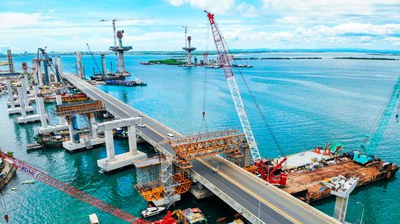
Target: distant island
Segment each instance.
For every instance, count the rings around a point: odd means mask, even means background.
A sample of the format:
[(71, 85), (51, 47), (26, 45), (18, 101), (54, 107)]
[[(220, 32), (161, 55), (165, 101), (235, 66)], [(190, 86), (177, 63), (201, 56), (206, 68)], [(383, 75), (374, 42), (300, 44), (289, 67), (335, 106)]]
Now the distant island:
[(388, 58), (374, 57), (373, 57), (335, 57), (332, 59), (343, 59), (358, 60), (389, 60), (394, 61), (399, 59), (392, 58)]

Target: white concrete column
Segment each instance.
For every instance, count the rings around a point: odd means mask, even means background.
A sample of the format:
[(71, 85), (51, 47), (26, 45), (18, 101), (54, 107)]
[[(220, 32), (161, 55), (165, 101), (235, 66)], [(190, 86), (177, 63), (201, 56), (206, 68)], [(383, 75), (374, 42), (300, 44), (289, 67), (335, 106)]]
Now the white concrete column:
[(37, 70), (38, 69), (37, 66), (38, 68), (37, 64), (33, 63), (32, 65), (33, 69), (32, 73), (34, 80), (35, 84), (38, 85), (39, 85), (38, 81)]
[(107, 161), (111, 161), (115, 160), (115, 157), (114, 142), (112, 130), (105, 129), (107, 130), (104, 131), (105, 137), (106, 148), (107, 156)]
[(23, 89), (25, 88), (21, 87), (18, 87), (17, 89), (19, 97), (20, 106), (21, 110), (21, 114), (24, 119), (26, 116), (25, 103), (23, 98), (24, 98), (23, 94), (24, 90)]
[(39, 93), (39, 89), (37, 85), (35, 85), (33, 86), (34, 94), (35, 101), (36, 103), (37, 111), (39, 111), (38, 105), (37, 104), (38, 100), (38, 96), (40, 92)]
[[(66, 119), (62, 116), (59, 116), (59, 125), (66, 125), (67, 123)], [(56, 97), (56, 103), (57, 105), (61, 105), (62, 103), (62, 99), (61, 95), (57, 94)]]
[(28, 79), (26, 74), (25, 73), (23, 80), (23, 81), (25, 84), (26, 92), (28, 92), (29, 91), (30, 93), (30, 88), (29, 84)]
[(71, 117), (69, 125), (69, 130), (70, 140), (73, 144), (74, 142), (74, 131), (72, 123), (72, 117)]
[(61, 58), (59, 55), (57, 58), (57, 64), (60, 75), (62, 72), (62, 65)]
[(47, 120), (46, 118), (46, 114), (44, 106), (44, 101), (43, 97), (39, 96), (41, 97), (37, 97), (37, 101), (36, 101), (38, 113), (39, 114), (42, 127), (43, 128), (47, 128), (48, 126)]
[(136, 131), (136, 127), (132, 125), (133, 126), (128, 126), (128, 140), (129, 148), (129, 152), (133, 155), (137, 154), (137, 144)]
[(90, 123), (91, 134), (93, 139), (97, 138), (97, 135), (96, 122), (94, 113), (90, 113), (89, 117)]
[(41, 71), (40, 61), (37, 61), (37, 71), (38, 83), (39, 87), (43, 87), (43, 79)]
[(15, 104), (13, 90), (11, 83), (11, 80), (7, 79), (6, 83), (7, 83), (8, 94), (9, 98), (10, 106), (13, 110), (15, 108)]
[(52, 72), (51, 67), (51, 61), (48, 61), (48, 63), (45, 63), (45, 67), (46, 65), (47, 67), (48, 74), (47, 74), (49, 82), (48, 84), (50, 85), (52, 83), (51, 78), (51, 70)]
[(347, 210), (348, 201), (348, 197), (345, 198), (337, 196), (334, 210), (334, 218), (335, 218), (340, 221), (338, 222), (345, 223), (345, 219)]
[(29, 106), (29, 102), (27, 94), (27, 90), (26, 83), (24, 80), (25, 78), (21, 80), (22, 92), (22, 97), (24, 98), (22, 98), (24, 102), (24, 105)]
[(56, 57), (52, 57), (52, 63), (54, 66), (54, 75), (53, 73), (54, 77), (54, 82), (58, 82), (57, 74), (58, 68), (57, 60)]

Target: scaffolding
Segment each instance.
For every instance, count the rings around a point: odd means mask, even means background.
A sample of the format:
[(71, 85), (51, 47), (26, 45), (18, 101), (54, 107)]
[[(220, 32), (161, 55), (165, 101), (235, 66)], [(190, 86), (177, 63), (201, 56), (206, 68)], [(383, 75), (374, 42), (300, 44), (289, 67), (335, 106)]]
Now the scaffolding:
[(103, 101), (94, 100), (96, 101), (87, 101), (75, 103), (63, 104), (56, 106), (56, 114), (59, 116), (66, 116), (64, 117), (72, 116), (78, 114), (88, 114), (105, 110), (105, 108), (102, 102)]
[[(245, 142), (245, 135), (238, 133), (238, 130), (228, 130), (226, 131), (214, 132), (164, 141), (174, 149), (176, 155), (167, 154), (139, 161), (134, 163), (136, 167), (137, 183), (135, 187), (144, 198), (149, 202), (155, 200), (164, 199), (167, 208), (173, 203), (173, 196), (182, 194), (187, 192), (191, 185), (190, 169), (192, 169), (191, 160), (201, 157), (218, 154), (225, 154), (228, 159), (237, 164), (242, 163), (243, 152), (243, 145)], [(156, 148), (160, 147), (157, 143)]]

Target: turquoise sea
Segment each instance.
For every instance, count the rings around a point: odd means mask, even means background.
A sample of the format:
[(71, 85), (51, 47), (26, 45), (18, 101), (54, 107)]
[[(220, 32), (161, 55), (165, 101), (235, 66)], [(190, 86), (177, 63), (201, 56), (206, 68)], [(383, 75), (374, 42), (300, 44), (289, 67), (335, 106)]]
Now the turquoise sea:
[[(285, 154), (291, 154), (333, 141), (345, 143), (345, 151), (358, 148), (365, 136), (373, 132), (374, 124), (386, 101), (399, 74), (400, 61), (370, 60), (339, 60), (332, 57), (387, 57), (400, 59), (400, 55), (369, 55), (363, 52), (344, 52), (312, 53), (291, 52), (280, 53), (241, 54), (236, 57), (319, 57), (323, 59), (273, 60), (252, 60), (239, 62), (252, 64), (254, 68), (241, 68), (242, 76), (236, 71), (236, 77), (253, 130), (263, 157), (276, 157), (282, 154), (277, 148), (258, 112), (241, 77), (245, 79), (251, 90)], [(162, 65), (143, 66), (138, 63), (152, 59), (170, 58), (168, 55), (127, 55), (126, 60), (127, 69), (133, 74), (129, 79), (141, 78), (148, 86), (135, 88), (115, 86), (98, 86), (103, 90), (142, 111), (161, 122), (184, 134), (196, 134), (200, 132), (241, 127), (223, 73), (221, 69), (190, 68)], [(97, 159), (105, 158), (105, 147), (73, 153), (69, 153), (62, 149), (40, 150), (27, 153), (25, 144), (33, 142), (34, 130), (39, 124), (20, 126), (13, 123), (13, 116), (8, 116), (6, 110), (7, 96), (0, 96), (0, 146), (6, 151), (13, 151), (16, 158), (21, 159), (57, 178), (106, 202), (137, 216), (148, 205), (132, 187), (136, 173), (133, 167), (110, 174), (101, 174), (96, 164)], [(88, 214), (97, 213), (102, 223), (125, 223), (120, 220), (40, 182), (30, 185), (20, 185), (23, 181), (33, 179), (20, 172), (3, 192), (11, 223), (88, 223)], [(397, 177), (389, 181), (383, 181), (358, 189), (352, 193), (349, 203), (347, 222), (359, 223), (363, 208), (358, 202), (365, 204), (364, 223), (400, 223), (400, 178)], [(380, 157), (400, 164), (400, 125), (392, 118), (382, 141), (374, 153)], [(232, 217), (234, 212), (216, 197), (197, 201), (187, 194), (184, 201), (177, 204), (177, 208), (200, 207), (211, 222), (222, 216)], [(328, 214), (333, 215), (334, 199), (329, 199), (312, 205)], [(75, 57), (67, 55), (62, 57), (64, 72), (75, 72)], [(88, 74), (92, 73), (94, 65), (91, 56), (83, 56), (83, 63)], [(127, 142), (123, 140), (116, 140), (117, 153), (128, 151)], [(13, 58), (18, 69), (24, 60), (30, 64), (32, 56), (20, 56)], [(201, 125), (203, 109), (206, 113), (206, 126)], [(139, 145), (140, 149), (151, 152), (149, 145)], [(113, 56), (109, 55), (106, 60), (114, 62)], [(11, 187), (18, 187), (18, 191), (11, 191)], [(48, 111), (54, 111), (53, 106), (48, 106)]]

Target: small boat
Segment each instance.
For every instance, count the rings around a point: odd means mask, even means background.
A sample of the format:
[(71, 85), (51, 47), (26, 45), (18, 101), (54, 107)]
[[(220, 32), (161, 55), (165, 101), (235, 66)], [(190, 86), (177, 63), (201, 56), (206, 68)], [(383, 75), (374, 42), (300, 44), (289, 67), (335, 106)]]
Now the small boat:
[(33, 184), (36, 182), (33, 180), (28, 180), (23, 182), (22, 181), (22, 185), (27, 184)]
[(12, 191), (15, 191), (19, 188), (16, 187), (11, 188)]
[(165, 211), (165, 207), (150, 207), (146, 209), (147, 210), (142, 211), (142, 215), (144, 218), (156, 215), (163, 211), (164, 209)]
[(99, 224), (99, 220), (96, 214), (94, 213), (89, 215), (89, 219), (91, 224)]

